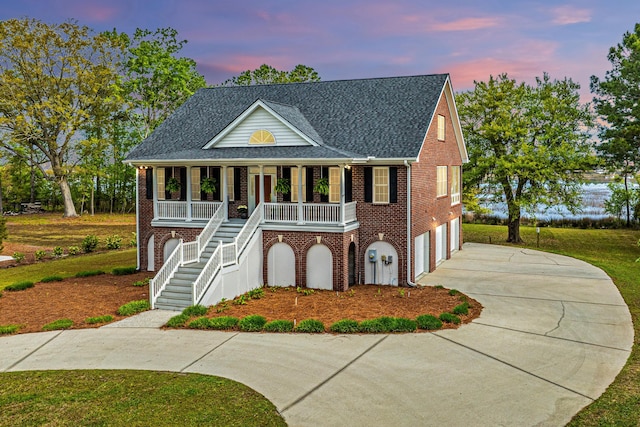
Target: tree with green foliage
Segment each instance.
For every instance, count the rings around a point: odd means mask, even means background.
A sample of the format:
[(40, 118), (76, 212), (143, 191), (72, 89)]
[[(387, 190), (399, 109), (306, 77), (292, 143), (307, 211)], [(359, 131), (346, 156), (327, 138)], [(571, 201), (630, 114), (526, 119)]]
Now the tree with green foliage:
[(133, 110), (135, 127), (138, 132), (136, 144), (146, 137), (162, 122), (199, 89), (206, 86), (206, 82), (203, 76), (197, 72), (195, 61), (189, 58), (177, 57), (187, 40), (177, 41), (177, 30), (170, 28), (161, 28), (153, 32), (147, 30), (137, 29), (132, 37), (121, 35), (127, 46), (128, 57), (124, 65), (124, 77), (122, 83), (122, 88)]
[(611, 48), (608, 55), (608, 59), (612, 66), (603, 79), (596, 76), (591, 76), (591, 90), (595, 94), (594, 103), (596, 111), (605, 121), (600, 127), (600, 135), (602, 142), (597, 148), (608, 169), (618, 174), (624, 183), (626, 216), (627, 226), (631, 223), (631, 197), (630, 179), (640, 171), (640, 24), (636, 24), (633, 32), (626, 32), (621, 43)]
[(300, 64), (296, 66), (290, 71), (282, 71), (266, 64), (264, 64), (254, 70), (247, 70), (232, 78), (224, 82), (222, 85), (227, 86), (245, 86), (262, 84), (285, 83), (310, 82), (317, 82), (321, 80), (318, 74), (313, 68)]
[(465, 188), (472, 188), (496, 201), (506, 202), (508, 210), (508, 242), (522, 243), (520, 235), (521, 210), (532, 212), (540, 205), (550, 206), (562, 203), (574, 212), (578, 210), (580, 201), (580, 186), (583, 172), (592, 168), (594, 160), (589, 132), (593, 120), (587, 106), (580, 103), (578, 90), (580, 86), (569, 79), (553, 80), (545, 73), (542, 78), (537, 78), (535, 86), (519, 83), (503, 74), (495, 78), (491, 76), (488, 82), (475, 82), (474, 90), (458, 94), (456, 101), (468, 148), (470, 161), (463, 174)]
[(117, 74), (116, 65), (122, 52), (120, 39), (103, 34), (94, 35), (88, 27), (80, 26), (73, 21), (50, 25), (34, 19), (12, 19), (0, 22), (0, 128), (5, 134), (0, 146), (14, 155), (22, 156), (31, 148), (43, 154), (53, 174), (47, 174), (43, 163), (38, 165), (44, 177), (48, 177), (58, 185), (62, 196), (65, 217), (77, 216), (69, 183), (72, 167), (70, 163), (78, 132), (100, 111), (110, 104), (119, 102), (116, 85)]

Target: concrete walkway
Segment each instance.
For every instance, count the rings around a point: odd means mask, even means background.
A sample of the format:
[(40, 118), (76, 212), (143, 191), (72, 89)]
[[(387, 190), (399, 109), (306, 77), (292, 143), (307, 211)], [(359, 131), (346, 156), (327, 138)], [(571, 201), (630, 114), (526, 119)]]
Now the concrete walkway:
[(518, 248), (465, 244), (464, 249), (425, 278), (422, 283), (458, 289), (484, 304), (482, 316), (457, 330), (401, 335), (316, 335), (230, 333), (203, 331), (162, 331), (156, 328), (176, 313), (159, 311), (149, 312), (103, 328), (18, 335), (0, 338), (0, 372), (43, 369), (144, 369), (203, 373), (231, 378), (252, 387), (274, 403), (291, 426), (438, 426), (442, 425), (507, 426), (558, 426), (567, 423), (576, 412), (596, 399), (613, 380), (629, 356), (633, 340), (633, 329), (629, 312), (614, 284), (602, 271), (575, 259)]

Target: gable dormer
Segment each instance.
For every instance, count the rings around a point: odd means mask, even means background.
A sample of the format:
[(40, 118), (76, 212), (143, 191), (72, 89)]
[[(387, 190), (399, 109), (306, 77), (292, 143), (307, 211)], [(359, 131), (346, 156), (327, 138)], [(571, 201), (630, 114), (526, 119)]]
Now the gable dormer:
[(263, 100), (257, 100), (239, 116), (208, 142), (202, 149), (211, 149), (232, 147), (271, 146), (315, 146), (322, 145), (322, 139), (304, 116), (296, 107)]

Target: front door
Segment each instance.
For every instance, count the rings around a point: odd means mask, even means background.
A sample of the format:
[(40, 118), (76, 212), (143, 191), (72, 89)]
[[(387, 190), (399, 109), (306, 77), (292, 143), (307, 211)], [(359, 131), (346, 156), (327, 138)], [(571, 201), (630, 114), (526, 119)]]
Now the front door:
[[(271, 184), (271, 175), (263, 175), (264, 191), (265, 198), (270, 202)], [(254, 178), (254, 187), (255, 195), (254, 193), (255, 201), (255, 207), (261, 202), (260, 197), (260, 188), (259, 184), (260, 180), (260, 176), (256, 175)]]

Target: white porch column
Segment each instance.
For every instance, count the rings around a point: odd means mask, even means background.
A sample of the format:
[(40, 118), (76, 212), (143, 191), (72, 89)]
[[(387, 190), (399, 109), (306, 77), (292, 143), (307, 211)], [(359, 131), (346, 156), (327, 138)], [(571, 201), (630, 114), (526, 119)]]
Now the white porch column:
[(224, 213), (223, 221), (226, 222), (228, 221), (228, 199), (227, 176), (227, 166), (223, 164), (222, 168), (221, 177), (221, 192), (223, 215)]
[(297, 192), (298, 193), (297, 204), (298, 219), (297, 224), (301, 225), (305, 223), (302, 201), (303, 201), (302, 182), (302, 165), (297, 165), (297, 176), (298, 174), (297, 181), (298, 185)]
[(346, 224), (345, 219), (345, 169), (346, 165), (340, 165), (340, 222), (343, 226)]
[[(259, 189), (260, 201), (261, 203), (265, 203), (264, 192), (264, 169), (263, 165), (259, 165)], [(256, 207), (257, 209), (257, 204)]]
[(191, 172), (192, 167), (187, 165), (186, 170), (186, 196), (187, 216), (186, 221), (192, 221), (192, 190), (191, 192), (192, 182), (191, 184), (192, 178)]

